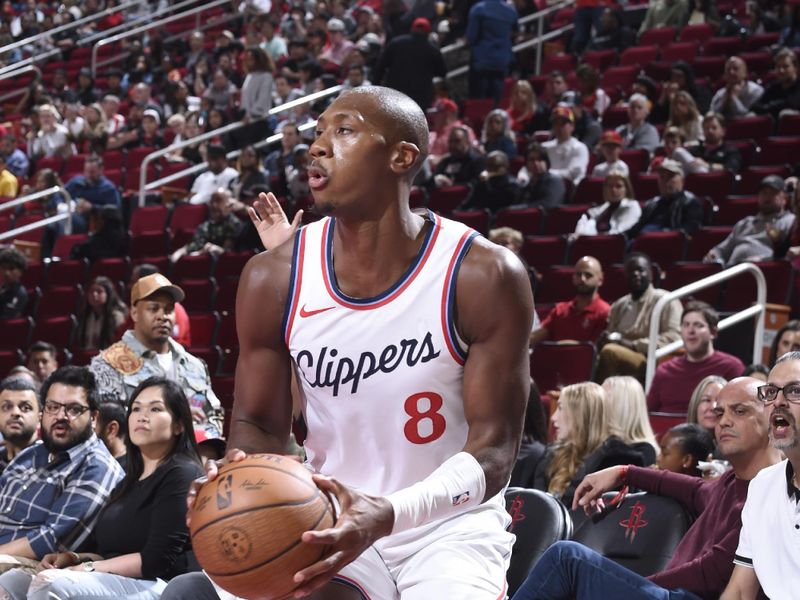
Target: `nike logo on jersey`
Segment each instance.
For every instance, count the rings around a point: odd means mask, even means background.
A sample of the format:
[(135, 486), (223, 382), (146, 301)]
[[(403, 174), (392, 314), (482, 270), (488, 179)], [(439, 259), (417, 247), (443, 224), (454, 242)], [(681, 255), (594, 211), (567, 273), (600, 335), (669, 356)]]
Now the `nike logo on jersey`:
[(318, 309), (307, 311), (305, 305), (303, 305), (300, 310), (299, 313), (302, 318), (306, 318), (314, 316), (321, 313), (325, 312), (334, 308), (334, 306)]

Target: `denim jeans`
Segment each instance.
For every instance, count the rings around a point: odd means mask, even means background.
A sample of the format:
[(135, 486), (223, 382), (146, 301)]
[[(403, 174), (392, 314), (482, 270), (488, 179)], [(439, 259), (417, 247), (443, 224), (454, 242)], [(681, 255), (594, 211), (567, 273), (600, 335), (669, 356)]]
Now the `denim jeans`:
[(493, 99), (495, 108), (499, 105), (504, 88), (505, 72), (500, 70), (479, 70), (471, 67), (469, 73), (468, 81), (470, 98), (489, 98)]
[(19, 569), (15, 569), (0, 576), (0, 598), (4, 592), (11, 600), (95, 600), (111, 598), (125, 598), (129, 600), (158, 600), (166, 585), (165, 581), (138, 579), (107, 573), (49, 569), (40, 572), (34, 576)]
[(615, 599), (634, 600), (701, 600), (698, 596), (684, 590), (667, 590), (577, 542), (566, 541), (556, 543), (544, 553), (526, 580), (511, 600), (595, 600)]
[(600, 19), (605, 7), (583, 7), (576, 9), (574, 17), (574, 32), (572, 40), (572, 51), (575, 53), (581, 53), (589, 42), (591, 35), (591, 29), (594, 24), (596, 29), (600, 29)]

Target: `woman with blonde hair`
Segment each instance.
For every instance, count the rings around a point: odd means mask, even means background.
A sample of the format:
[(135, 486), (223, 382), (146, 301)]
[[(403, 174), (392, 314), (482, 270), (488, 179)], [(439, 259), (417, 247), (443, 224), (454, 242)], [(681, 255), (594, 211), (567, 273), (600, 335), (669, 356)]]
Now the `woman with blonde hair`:
[(511, 128), (515, 133), (528, 135), (538, 130), (550, 130), (549, 111), (547, 107), (538, 103), (536, 94), (529, 82), (525, 80), (519, 80), (514, 85), (511, 91), (507, 112), (511, 120)]
[(622, 171), (612, 171), (606, 176), (603, 187), (603, 204), (590, 208), (580, 217), (573, 236), (608, 234), (620, 234), (625, 232), (637, 223), (641, 214), (641, 206), (634, 198), (633, 189), (629, 178)]
[(666, 125), (667, 128), (672, 127), (677, 127), (683, 135), (686, 143), (694, 143), (704, 139), (702, 124), (703, 118), (700, 113), (693, 97), (686, 91), (677, 91), (673, 97), (670, 103), (669, 119)]
[(650, 465), (656, 462), (659, 446), (649, 420), (645, 392), (639, 381), (631, 376), (613, 376), (605, 379), (602, 386), (606, 393), (606, 405), (607, 417), (611, 428), (619, 432), (620, 439), (642, 454), (644, 465)]
[(710, 375), (701, 380), (695, 388), (692, 394), (688, 407), (687, 422), (692, 423), (699, 424), (710, 433), (713, 439), (717, 418), (714, 412), (714, 404), (719, 393), (722, 388), (728, 382), (725, 378), (715, 375)]

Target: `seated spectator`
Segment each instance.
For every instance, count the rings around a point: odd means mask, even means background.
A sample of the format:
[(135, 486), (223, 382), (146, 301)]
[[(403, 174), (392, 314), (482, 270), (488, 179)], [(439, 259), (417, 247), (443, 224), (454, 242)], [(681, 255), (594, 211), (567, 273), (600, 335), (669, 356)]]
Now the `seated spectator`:
[(189, 404), (179, 385), (161, 377), (152, 377), (143, 381), (133, 393), (128, 411), (128, 470), (114, 496), (98, 517), (91, 540), (83, 547), (92, 551), (79, 553), (54, 549), (42, 559), (42, 571), (34, 575), (19, 569), (7, 572), (0, 579), (0, 587), (14, 600), (26, 598), (59, 598), (76, 600), (88, 594), (103, 597), (123, 596), (158, 597), (170, 578), (192, 570), (194, 562), (186, 521), (186, 495), (193, 480), (203, 474), (197, 450)]
[(611, 103), (611, 100), (606, 92), (599, 86), (600, 82), (600, 76), (594, 67), (587, 63), (583, 63), (577, 66), (575, 73), (577, 90), (580, 96), (583, 108), (589, 111), (591, 115), (600, 118)]
[[(644, 378), (652, 312), (657, 302), (668, 291), (654, 288), (652, 284), (653, 277), (652, 264), (649, 258), (642, 253), (634, 252), (629, 255), (624, 264), (625, 278), (630, 293), (614, 302), (611, 307), (608, 326), (597, 341), (599, 350), (595, 379), (602, 382), (610, 375), (631, 375), (642, 381)], [(683, 305), (676, 299), (667, 304), (661, 315), (656, 348), (661, 347), (680, 338), (680, 319)]]
[(741, 263), (776, 259), (776, 251), (787, 244), (795, 219), (795, 215), (785, 210), (786, 198), (783, 179), (776, 175), (769, 175), (762, 180), (758, 196), (758, 213), (744, 218), (737, 222), (729, 236), (710, 250), (704, 258), (704, 262), (717, 262), (727, 267)]
[(85, 120), (81, 114), (81, 105), (77, 103), (67, 103), (64, 108), (64, 118), (62, 123), (67, 130), (69, 140), (74, 143), (79, 142), (85, 126)]
[(0, 248), (0, 319), (10, 319), (22, 316), (27, 306), (28, 300), (28, 293), (21, 281), (23, 275), (27, 267), (27, 260), (24, 255), (13, 247)]
[(310, 162), (309, 149), (309, 145), (301, 143), (296, 145), (292, 153), (292, 159), (291, 164), (286, 167), (285, 171), (286, 187), (289, 198), (295, 203), (303, 199), (310, 197), (311, 192), (308, 180), (308, 174), (307, 170)]
[(365, 73), (365, 67), (362, 65), (350, 65), (347, 70), (347, 76), (345, 79), (343, 86), (343, 90), (350, 90), (359, 87), (372, 85), (372, 82), (367, 79)]
[(560, 302), (548, 313), (540, 327), (530, 334), (530, 345), (532, 346), (542, 341), (587, 341), (594, 342), (606, 328), (610, 305), (601, 298), (598, 290), (603, 285), (603, 268), (595, 257), (584, 256), (575, 264), (572, 280), (577, 295), (572, 300)]
[(121, 209), (121, 197), (118, 189), (103, 173), (103, 158), (93, 155), (86, 158), (84, 165), (84, 175), (77, 175), (68, 181), (65, 187), (76, 204), (76, 212), (72, 217), (73, 233), (82, 233), (88, 230), (89, 221), (92, 211), (101, 207), (110, 205)]
[(103, 109), (97, 102), (83, 108), (83, 117), (85, 122), (81, 133), (77, 141), (78, 141), (85, 151), (95, 154), (101, 154), (105, 151), (108, 138), (106, 117)]
[(714, 409), (720, 391), (728, 381), (725, 378), (717, 375), (710, 375), (703, 378), (693, 390), (689, 404), (687, 416), (687, 422), (691, 424), (695, 424), (699, 425), (707, 431), (711, 436), (713, 442), (714, 430), (716, 425), (717, 419)]
[(767, 409), (757, 400), (757, 380), (741, 378), (726, 385), (721, 394), (716, 411), (719, 416), (718, 433), (720, 448), (733, 468), (714, 481), (706, 482), (700, 478), (677, 474), (664, 470), (643, 469), (635, 466), (616, 466), (588, 475), (576, 490), (572, 509), (583, 508), (589, 516), (604, 508), (600, 495), (625, 485), (676, 499), (696, 518), (678, 545), (665, 569), (645, 578), (575, 542), (558, 542), (547, 550), (512, 600), (531, 600), (541, 598), (576, 598), (580, 600), (595, 598), (674, 598), (678, 599), (717, 598), (730, 578), (741, 525), (740, 517), (750, 482), (762, 469), (778, 462), (780, 456), (769, 446)]
[(664, 130), (663, 143), (664, 155), (656, 157), (651, 161), (650, 170), (658, 172), (661, 164), (665, 159), (670, 159), (678, 163), (685, 173), (702, 172), (702, 167), (700, 163), (684, 145), (686, 140), (685, 136), (683, 131), (677, 127), (669, 126)]
[[(534, 283), (538, 277), (534, 268), (530, 266), (521, 251), (524, 243), (524, 238), (521, 232), (509, 227), (500, 227), (489, 230), (488, 240), (503, 247), (511, 251), (522, 263), (528, 273), (532, 289), (534, 288)], [(534, 328), (538, 328), (538, 317), (534, 311)]]
[[(234, 201), (237, 203), (251, 204), (257, 195), (252, 191), (256, 187), (269, 189), (269, 179), (267, 173), (260, 167), (260, 157), (255, 147), (251, 145), (247, 145), (242, 149), (237, 162), (237, 170), (239, 174), (237, 178), (232, 185)], [(233, 210), (238, 210), (237, 206)]]
[(556, 107), (562, 100), (564, 95), (569, 89), (565, 74), (558, 70), (553, 70), (549, 75), (541, 100), (551, 107)]
[(192, 183), (190, 203), (195, 204), (206, 204), (214, 192), (221, 188), (230, 189), (233, 183), (239, 175), (238, 171), (227, 165), (226, 151), (223, 146), (216, 144), (209, 144), (206, 153), (206, 158), (208, 170), (200, 174)]
[(528, 206), (537, 206), (543, 208), (550, 208), (565, 203), (566, 189), (565, 183), (562, 177), (554, 174), (550, 170), (551, 165), (548, 153), (543, 146), (535, 142), (528, 146), (526, 157), (526, 165), (518, 172), (517, 179), (522, 187), (520, 195), (520, 202)]
[(711, 90), (707, 86), (696, 83), (692, 66), (685, 61), (679, 60), (671, 65), (670, 76), (669, 80), (662, 85), (660, 95), (652, 109), (649, 120), (653, 123), (665, 123), (670, 117), (673, 100), (676, 94), (682, 91), (689, 94), (698, 108), (698, 113), (703, 114), (709, 110), (711, 95)]
[(695, 156), (694, 167), (697, 172), (709, 172), (725, 170), (735, 174), (740, 172), (742, 164), (742, 155), (736, 147), (725, 141), (726, 129), (725, 119), (720, 114), (709, 112), (703, 119), (704, 140), (688, 149)]
[(658, 184), (660, 195), (649, 200), (645, 205), (638, 223), (627, 232), (627, 236), (632, 239), (640, 233), (655, 231), (683, 231), (689, 235), (702, 226), (703, 210), (701, 204), (691, 192), (684, 190), (684, 173), (682, 167), (677, 161), (670, 159), (664, 159), (658, 167)]
[(337, 18), (332, 18), (327, 22), (328, 40), (328, 45), (319, 57), (321, 61), (325, 61), (340, 67), (355, 45), (345, 37), (345, 29), (343, 21)]
[(775, 364), (778, 358), (789, 352), (800, 351), (800, 320), (793, 319), (784, 324), (776, 333), (771, 344), (767, 367), (771, 369)]
[(712, 98), (710, 107), (711, 111), (721, 114), (726, 119), (741, 117), (749, 115), (752, 105), (760, 99), (764, 92), (764, 88), (757, 83), (748, 79), (748, 70), (745, 61), (737, 56), (732, 56), (726, 60), (724, 74), (724, 86), (717, 91)]
[(663, 434), (660, 444), (661, 451), (658, 461), (658, 468), (665, 471), (699, 478), (703, 475), (698, 466), (699, 461), (708, 461), (714, 450), (713, 431), (709, 433), (706, 429), (697, 424), (685, 423), (673, 427)]
[(233, 249), (235, 240), (241, 229), (242, 223), (236, 215), (232, 213), (233, 201), (230, 191), (221, 189), (213, 193), (208, 204), (209, 214), (209, 219), (198, 226), (190, 242), (170, 255), (170, 260), (175, 262), (185, 255), (191, 255), (208, 254), (212, 256), (217, 256)]
[(61, 123), (61, 116), (52, 104), (43, 104), (38, 109), (40, 128), (33, 138), (29, 139), (28, 156), (34, 159), (45, 157), (49, 158), (54, 156), (67, 157), (73, 153), (72, 145), (68, 138), (68, 130)]
[(95, 229), (85, 241), (73, 246), (70, 252), (70, 259), (86, 259), (91, 262), (104, 258), (121, 258), (128, 255), (129, 241), (128, 233), (123, 225), (121, 212), (119, 207), (108, 205), (99, 208), (94, 213)]
[(12, 134), (6, 134), (0, 141), (0, 154), (5, 160), (6, 168), (18, 178), (26, 178), (29, 172), (30, 162), (26, 154), (21, 149), (17, 147), (17, 138)]
[(487, 209), (493, 214), (503, 208), (518, 203), (520, 189), (515, 177), (509, 173), (509, 160), (504, 152), (496, 150), (489, 153), (486, 159), (486, 169), (481, 172), (475, 182), (470, 196), (465, 207)]
[(703, 302), (693, 301), (686, 304), (681, 317), (680, 334), (686, 353), (661, 363), (658, 367), (649, 389), (647, 398), (648, 408), (651, 412), (662, 412), (680, 414), (687, 413), (692, 393), (699, 382), (709, 375), (717, 375), (729, 380), (741, 375), (745, 367), (740, 359), (727, 353), (715, 349), (713, 344), (718, 332), (719, 315), (711, 306)]
[(459, 185), (469, 185), (477, 180), (485, 165), (484, 157), (479, 151), (470, 145), (469, 132), (461, 126), (449, 129), (448, 152), (439, 162), (435, 170), (433, 178), (433, 185), (438, 188)]
[(607, 417), (612, 430), (616, 431), (621, 440), (641, 454), (643, 466), (654, 465), (660, 448), (650, 424), (645, 393), (641, 383), (631, 376), (611, 376), (601, 384), (605, 392)]
[(600, 139), (600, 150), (604, 160), (596, 165), (592, 170), (591, 177), (596, 178), (605, 178), (612, 171), (619, 173), (627, 178), (629, 175), (629, 167), (625, 162), (620, 159), (622, 148), (622, 139), (619, 133), (613, 130), (604, 131)]
[(685, 24), (687, 18), (688, 8), (688, 0), (650, 0), (644, 19), (639, 29), (639, 35), (651, 29), (668, 27), (679, 28)]
[(126, 126), (126, 118), (118, 112), (120, 107), (120, 98), (112, 94), (108, 94), (103, 97), (101, 105), (105, 114), (106, 128), (106, 132), (109, 137), (114, 136), (123, 131)]
[(567, 506), (571, 505), (576, 488), (585, 476), (603, 467), (615, 464), (642, 464), (641, 455), (624, 443), (610, 425), (605, 406), (605, 393), (602, 387), (594, 383), (588, 382), (566, 386), (561, 391), (557, 406), (551, 420), (556, 431), (556, 442), (548, 449), (544, 459), (538, 463), (534, 488), (549, 492), (558, 498)]
[(776, 122), (784, 110), (800, 111), (800, 79), (798, 79), (798, 59), (793, 50), (788, 48), (784, 48), (774, 55), (775, 67), (775, 79), (766, 88), (760, 99), (751, 106), (752, 111), (757, 114), (770, 114)]
[(767, 382), (769, 370), (764, 364), (754, 363), (747, 366), (746, 367), (743, 373), (744, 376), (752, 377)]
[(99, 402), (97, 416), (94, 427), (94, 431), (97, 436), (105, 445), (109, 452), (125, 471), (127, 464), (127, 449), (126, 445), (128, 433), (126, 409), (121, 403), (113, 401)]
[(689, 0), (685, 25), (708, 24), (713, 28), (715, 35), (720, 35), (719, 31), (722, 20), (718, 9), (715, 2), (708, 0)]
[(553, 138), (541, 144), (548, 154), (551, 174), (562, 177), (571, 181), (576, 185), (586, 175), (589, 159), (589, 151), (585, 144), (572, 136), (575, 129), (575, 117), (572, 109), (562, 106), (556, 106), (551, 113), (551, 121)]
[(15, 198), (18, 194), (19, 183), (16, 176), (7, 169), (7, 164), (5, 159), (0, 153), (0, 198)]
[(615, 130), (621, 135), (624, 149), (646, 149), (651, 155), (659, 145), (659, 134), (655, 127), (647, 121), (651, 104), (647, 97), (641, 94), (634, 94), (629, 98), (628, 109), (629, 124), (620, 126)]
[(628, 177), (617, 171), (610, 171), (606, 177), (603, 187), (603, 204), (590, 208), (582, 215), (577, 224), (573, 237), (584, 235), (590, 235), (623, 234), (637, 223), (641, 215), (641, 208), (638, 202), (632, 198), (633, 194), (632, 186)]
[(562, 99), (559, 105), (567, 107), (572, 110), (575, 120), (575, 125), (573, 136), (589, 148), (595, 148), (599, 142), (603, 132), (602, 127), (591, 110), (585, 107), (580, 93), (570, 90), (562, 95)]
[(285, 168), (292, 165), (292, 155), (295, 146), (301, 142), (300, 134), (296, 124), (287, 121), (276, 129), (276, 133), (282, 134), (280, 147), (268, 153), (263, 162), (269, 176), (273, 177), (278, 176), (285, 176)]
[(302, 97), (302, 91), (291, 86), (286, 76), (282, 75), (277, 75), (274, 80), (273, 99), (273, 106), (279, 106)]
[(534, 484), (534, 478), (537, 465), (544, 456), (548, 439), (547, 426), (547, 419), (538, 388), (535, 382), (531, 379), (531, 387), (524, 418), (521, 445), (513, 468), (509, 486), (516, 487), (532, 488)]
[(609, 7), (604, 10), (601, 16), (601, 24), (592, 37), (587, 47), (588, 51), (608, 50), (613, 49), (621, 53), (622, 51), (636, 43), (636, 33), (629, 27), (625, 23), (622, 9), (614, 7)]
[[(69, 366), (58, 369), (44, 382), (41, 392), (44, 408), (41, 419), (41, 444), (35, 444), (22, 451), (0, 476), (0, 488), (9, 508), (0, 522), (0, 554), (13, 556), (13, 566), (35, 567), (44, 556), (61, 548), (77, 548), (88, 538), (99, 512), (122, 477), (122, 470), (93, 432), (92, 424), (97, 408), (97, 391), (94, 377), (86, 368)], [(8, 557), (0, 571), (9, 570)]]
[(467, 134), (470, 146), (476, 144), (477, 140), (473, 130), (459, 119), (457, 104), (449, 99), (445, 98), (437, 101), (432, 111), (433, 115), (433, 125), (430, 130), (429, 141), (429, 149), (431, 165), (434, 169), (440, 160), (449, 150), (450, 131), (456, 128), (462, 128)]
[(0, 381), (0, 434), (2, 434), (3, 444), (0, 450), (0, 476), (11, 461), (24, 450), (35, 443), (38, 439), (38, 429), (41, 416), (41, 408), (37, 385), (21, 377), (9, 376)]
[(481, 142), (484, 153), (488, 155), (492, 152), (496, 151), (500, 151), (504, 153), (509, 160), (516, 156), (517, 152), (515, 137), (510, 125), (510, 119), (508, 114), (501, 109), (494, 109), (486, 116), (481, 137)]
[(77, 344), (80, 349), (105, 349), (117, 340), (116, 330), (125, 322), (127, 315), (127, 308), (118, 296), (113, 282), (104, 276), (97, 276), (87, 289), (77, 331)]
[(161, 122), (161, 118), (159, 112), (154, 109), (145, 109), (142, 115), (141, 126), (137, 129), (135, 139), (132, 139), (126, 144), (126, 148), (145, 147), (156, 149), (162, 148), (166, 145), (162, 134), (160, 130)]
[(684, 91), (678, 91), (674, 95), (670, 103), (670, 112), (669, 119), (666, 124), (667, 128), (673, 127), (677, 127), (683, 135), (686, 143), (695, 143), (703, 139), (703, 135), (702, 122), (703, 118), (700, 114), (694, 100), (688, 92)]
[(538, 102), (536, 94), (528, 80), (519, 80), (514, 83), (511, 92), (507, 112), (511, 120), (511, 128), (518, 135), (531, 135), (536, 131), (549, 129), (549, 108), (544, 104)]
[(39, 384), (43, 383), (49, 376), (59, 368), (57, 357), (57, 351), (54, 345), (43, 341), (37, 341), (31, 345), (28, 351), (27, 366), (34, 374)]
[(203, 92), (203, 98), (208, 99), (211, 103), (211, 107), (225, 111), (229, 110), (233, 104), (233, 97), (238, 91), (236, 87), (230, 81), (225, 73), (219, 69), (214, 72), (210, 86)]

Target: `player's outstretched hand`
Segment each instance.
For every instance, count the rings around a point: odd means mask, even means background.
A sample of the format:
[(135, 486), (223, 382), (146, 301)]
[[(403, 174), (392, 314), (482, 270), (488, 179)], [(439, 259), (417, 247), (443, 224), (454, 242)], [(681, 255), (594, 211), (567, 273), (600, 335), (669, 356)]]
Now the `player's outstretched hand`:
[(230, 462), (238, 462), (244, 460), (247, 456), (244, 451), (234, 448), (228, 450), (224, 458), (220, 461), (208, 460), (205, 465), (206, 475), (193, 481), (190, 487), (187, 497), (187, 513), (186, 518), (187, 528), (190, 524), (190, 520), (191, 510), (195, 502), (198, 493), (201, 487), (206, 483), (214, 480), (217, 476), (219, 467)]
[(324, 585), (345, 566), (354, 560), (377, 540), (391, 533), (394, 522), (393, 508), (386, 498), (371, 496), (349, 489), (333, 478), (318, 475), (314, 475), (314, 481), (322, 491), (330, 493), (337, 497), (341, 511), (335, 526), (326, 530), (304, 532), (301, 539), (305, 543), (329, 546), (329, 551), (323, 559), (296, 574), (294, 580), (299, 586), (294, 593), (295, 599), (306, 596)]
[(260, 239), (266, 250), (272, 250), (290, 238), (295, 232), (301, 223), (303, 211), (298, 210), (291, 224), (280, 204), (273, 193), (260, 193), (258, 198), (247, 210), (249, 216), (258, 233)]
[(604, 506), (601, 495), (607, 491), (617, 489), (622, 483), (622, 475), (624, 467), (620, 466), (615, 466), (587, 475), (577, 487), (573, 499), (572, 510), (582, 507), (587, 515), (591, 515), (602, 510)]

